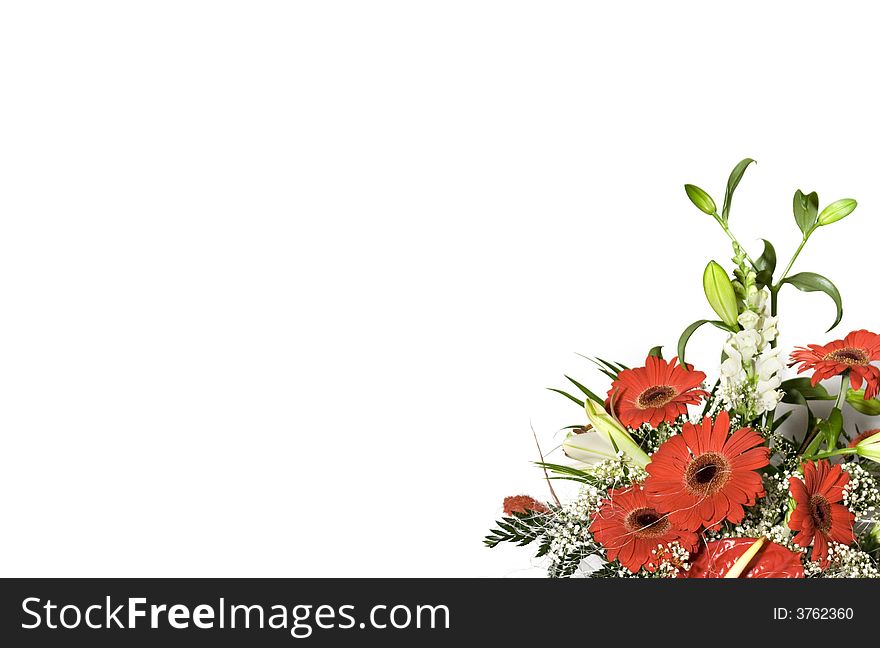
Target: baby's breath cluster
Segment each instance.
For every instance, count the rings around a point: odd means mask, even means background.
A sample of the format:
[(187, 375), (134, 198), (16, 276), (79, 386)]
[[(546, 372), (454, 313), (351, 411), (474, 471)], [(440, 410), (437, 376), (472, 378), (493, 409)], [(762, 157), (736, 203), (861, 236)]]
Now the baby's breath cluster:
[(681, 418), (671, 423), (662, 422), (655, 429), (647, 424), (642, 425), (639, 429), (634, 431), (634, 436), (639, 439), (641, 448), (650, 455), (657, 451), (662, 444), (672, 436), (680, 433), (685, 420)]
[(880, 578), (880, 572), (869, 555), (861, 551), (856, 547), (852, 547), (836, 543), (829, 543), (828, 554), (829, 565), (823, 570), (818, 563), (810, 561), (805, 563), (805, 577), (842, 578)]
[(659, 545), (652, 553), (656, 558), (656, 568), (654, 572), (648, 572), (644, 569), (640, 571), (645, 573), (644, 577), (663, 578), (676, 578), (682, 571), (686, 572), (690, 567), (690, 552), (676, 541), (665, 545)]
[(581, 489), (577, 497), (559, 510), (555, 518), (547, 528), (546, 541), (549, 547), (547, 554), (549, 561), (548, 573), (552, 577), (564, 577), (574, 574), (582, 560), (588, 556), (597, 554), (599, 550), (589, 531), (589, 522), (605, 492), (592, 485), (585, 485)]
[(591, 471), (592, 482), (594, 486), (605, 491), (614, 488), (622, 488), (634, 483), (643, 481), (647, 476), (647, 471), (631, 463), (621, 452), (616, 458), (605, 460), (596, 464)]
[(843, 490), (843, 504), (856, 515), (858, 520), (874, 520), (877, 516), (878, 508), (880, 508), (880, 489), (871, 474), (857, 463), (848, 463), (841, 466), (850, 476), (850, 480)]
[(648, 475), (643, 469), (636, 466), (620, 452), (617, 457), (599, 462), (591, 468), (590, 482), (581, 488), (577, 497), (558, 511), (556, 517), (548, 526), (546, 540), (549, 547), (547, 554), (549, 561), (548, 573), (552, 577), (564, 577), (574, 575), (580, 568), (581, 562), (586, 558), (604, 555), (603, 551), (589, 532), (590, 521), (610, 489), (623, 488), (642, 480)]

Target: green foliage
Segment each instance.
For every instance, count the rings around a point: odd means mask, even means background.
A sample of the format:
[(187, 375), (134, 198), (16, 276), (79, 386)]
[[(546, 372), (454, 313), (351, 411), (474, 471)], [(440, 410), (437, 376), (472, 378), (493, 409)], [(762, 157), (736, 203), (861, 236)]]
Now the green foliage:
[(839, 409), (834, 408), (831, 412), (827, 420), (820, 421), (819, 426), (821, 432), (823, 436), (828, 449), (832, 450), (836, 448), (837, 442), (843, 429), (843, 418)]
[(733, 194), (744, 174), (746, 169), (751, 164), (756, 162), (750, 158), (745, 158), (736, 165), (728, 178), (721, 217), (725, 224), (728, 220), (732, 201)]
[(757, 274), (757, 282), (761, 288), (772, 284), (773, 275), (775, 271), (777, 263), (777, 255), (774, 247), (767, 239), (762, 239), (764, 244), (764, 249), (762, 254), (755, 262), (755, 270)]
[(551, 564), (548, 570), (548, 576), (551, 578), (567, 578), (576, 572), (582, 559), (588, 555), (585, 549), (567, 554), (560, 560)]
[(662, 351), (663, 346), (655, 346), (650, 349), (647, 355), (649, 357), (656, 357), (661, 359), (663, 358)]
[(565, 378), (568, 380), (576, 387), (587, 397), (597, 402), (604, 404), (604, 401), (597, 395), (579, 382), (565, 374)]
[(834, 322), (828, 330), (829, 331), (835, 328), (840, 322), (843, 315), (842, 302), (842, 298), (838, 289), (830, 280), (823, 276), (815, 273), (807, 272), (803, 272), (784, 279), (780, 284), (790, 284), (802, 291), (807, 292), (822, 292), (829, 296), (833, 301), (836, 307), (836, 318)]
[(706, 324), (710, 324), (724, 331), (731, 332), (731, 330), (723, 321), (707, 320), (697, 320), (685, 329), (679, 339), (677, 347), (679, 361), (682, 366), (685, 366), (685, 353), (687, 344), (690, 338), (697, 329)]
[(555, 474), (550, 479), (568, 480), (587, 485), (598, 486), (599, 482), (591, 473), (569, 466), (559, 464), (543, 462), (535, 462), (536, 465)]
[(577, 354), (593, 363), (597, 367), (599, 371), (612, 380), (616, 380), (620, 372), (628, 369), (628, 367), (618, 362), (613, 362), (598, 358), (594, 358), (581, 354)]
[[(524, 513), (513, 513), (511, 517), (504, 517), (495, 523), (497, 528), (492, 529), (483, 541), (487, 547), (492, 548), (503, 542), (509, 542), (514, 543), (518, 546), (526, 546), (545, 535), (548, 523), (551, 519), (550, 514), (530, 512)], [(549, 544), (546, 548), (542, 547), (538, 554), (539, 557), (545, 554), (549, 548)]]
[(782, 402), (790, 404), (805, 404), (805, 401), (814, 400), (836, 400), (820, 383), (813, 387), (809, 377), (797, 377), (783, 382), (780, 387), (784, 394)]
[(818, 205), (819, 201), (817, 193), (804, 194), (801, 190), (797, 190), (794, 195), (793, 202), (793, 209), (795, 220), (804, 237), (807, 238), (816, 225), (818, 216)]
[[(771, 432), (775, 432), (790, 418), (793, 413), (791, 410), (782, 415), (778, 417), (774, 420), (771, 428)], [(789, 440), (782, 438), (786, 441)]]
[(566, 392), (560, 389), (554, 388), (547, 388), (548, 390), (559, 394), (564, 396), (578, 405), (582, 408), (585, 406), (585, 402)]

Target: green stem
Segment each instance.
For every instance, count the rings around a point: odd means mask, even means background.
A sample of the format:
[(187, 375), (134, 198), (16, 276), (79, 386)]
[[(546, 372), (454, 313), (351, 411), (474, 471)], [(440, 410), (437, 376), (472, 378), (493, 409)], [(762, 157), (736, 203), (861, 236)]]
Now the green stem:
[(706, 399), (706, 403), (703, 410), (702, 417), (706, 417), (720, 385), (721, 381), (719, 377), (716, 382), (710, 393), (710, 397)]
[(765, 422), (765, 426), (768, 431), (772, 431), (774, 423), (775, 417), (775, 409), (768, 412)]
[(824, 438), (822, 434), (820, 434), (821, 430), (817, 422), (817, 424), (811, 432), (811, 436), (808, 437), (809, 441), (801, 454), (804, 456), (810, 456), (819, 448)]
[(801, 242), (779, 279), (773, 287), (777, 292), (779, 288), (784, 280), (787, 276), (806, 244), (815, 229), (815, 227), (805, 234)]
[(816, 455), (804, 455), (801, 460), (817, 460), (830, 458), (836, 456), (848, 455), (857, 453), (856, 448), (845, 447), (815, 454)]
[(841, 375), (841, 379), (840, 390), (835, 405), (836, 409), (842, 412), (843, 404), (845, 401), (848, 393), (849, 371), (844, 371)]
[(754, 267), (755, 263), (737, 239), (733, 234), (729, 227), (716, 212), (713, 216), (733, 244), (742, 250), (750, 264)]

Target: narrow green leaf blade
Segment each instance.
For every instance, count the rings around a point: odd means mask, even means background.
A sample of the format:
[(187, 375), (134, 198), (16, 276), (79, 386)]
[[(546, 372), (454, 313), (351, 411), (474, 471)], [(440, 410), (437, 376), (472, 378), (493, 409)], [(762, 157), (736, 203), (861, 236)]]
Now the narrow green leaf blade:
[(602, 399), (593, 392), (583, 385), (574, 379), (567, 375), (565, 375), (566, 380), (567, 379), (579, 389), (584, 395), (601, 404), (604, 404), (604, 400)]
[(606, 367), (616, 375), (625, 368), (618, 363), (611, 362), (598, 357), (594, 360), (600, 363)]
[(648, 353), (648, 357), (656, 357), (661, 359), (663, 358), (662, 351), (663, 346), (656, 346), (651, 348)]
[(580, 407), (584, 407), (585, 405), (584, 401), (581, 400), (562, 390), (554, 388), (547, 388), (548, 390), (562, 395), (569, 399), (580, 406)]

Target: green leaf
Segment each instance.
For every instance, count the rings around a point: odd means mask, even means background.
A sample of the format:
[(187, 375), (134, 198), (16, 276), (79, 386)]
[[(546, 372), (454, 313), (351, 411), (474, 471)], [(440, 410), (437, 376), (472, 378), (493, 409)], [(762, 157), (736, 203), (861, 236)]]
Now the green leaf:
[(708, 215), (714, 215), (717, 210), (714, 200), (703, 190), (695, 185), (685, 184), (685, 190), (688, 196), (695, 206)]
[(686, 346), (690, 338), (697, 329), (706, 324), (711, 324), (723, 330), (731, 332), (724, 322), (704, 319), (695, 322), (685, 329), (679, 339), (677, 347), (679, 363), (686, 369), (685, 356)]
[(805, 377), (799, 377), (784, 381), (779, 388), (784, 392), (783, 402), (790, 404), (805, 404), (805, 400), (835, 400), (835, 396), (832, 396), (820, 383), (813, 387), (809, 378)]
[(598, 367), (599, 371), (612, 380), (616, 380), (619, 373), (629, 368), (621, 363), (614, 363), (598, 358), (594, 358), (577, 352), (577, 355), (589, 361)]
[(619, 372), (616, 370), (609, 370), (606, 366), (594, 359), (587, 356), (581, 356), (584, 357), (594, 364), (598, 369), (600, 373), (601, 373), (613, 381), (616, 380)]
[(794, 217), (799, 228), (805, 237), (813, 228), (817, 223), (818, 205), (819, 200), (816, 191), (806, 195), (800, 190), (797, 190), (794, 195), (793, 204)]
[[(584, 395), (601, 404), (604, 404), (604, 400), (580, 383), (574, 379), (566, 375), (565, 376), (566, 380), (567, 379), (579, 389)], [(583, 403), (580, 404), (583, 406)]]
[(828, 225), (844, 218), (854, 211), (857, 206), (857, 202), (853, 199), (842, 199), (832, 203), (824, 208), (818, 217), (818, 225), (823, 226)]
[(584, 407), (585, 403), (581, 400), (562, 390), (554, 388), (546, 388), (549, 390), (562, 395), (579, 405), (580, 407)]
[(485, 545), (492, 548), (503, 542), (509, 542), (514, 543), (518, 546), (524, 546), (546, 535), (551, 516), (546, 513), (539, 513), (532, 510), (525, 513), (514, 512), (511, 517), (504, 517), (495, 523), (497, 528), (492, 528), (484, 540)]
[(663, 346), (656, 346), (651, 348), (648, 353), (648, 357), (656, 357), (661, 359), (663, 358), (662, 351)]
[(727, 223), (733, 194), (743, 176), (746, 169), (750, 164), (756, 161), (747, 157), (741, 161), (735, 166), (730, 175), (728, 180), (723, 204), (722, 215), (722, 219)]
[(764, 244), (764, 250), (761, 256), (755, 262), (755, 269), (757, 273), (757, 282), (763, 286), (768, 286), (772, 284), (772, 278), (776, 268), (777, 262), (776, 252), (774, 247), (767, 239), (762, 239)]
[(717, 315), (730, 327), (736, 327), (738, 314), (737, 299), (733, 285), (726, 271), (716, 261), (710, 261), (704, 272), (703, 279), (704, 292), (710, 305)]
[(594, 362), (600, 363), (609, 369), (614, 375), (615, 379), (620, 372), (626, 368), (623, 365), (605, 360), (597, 357)]
[(826, 443), (829, 450), (836, 448), (837, 441), (843, 428), (843, 418), (839, 409), (834, 408), (829, 415), (829, 418), (819, 423), (819, 427), (825, 438)]
[[(779, 429), (784, 423), (793, 413), (793, 411), (789, 411), (781, 416), (776, 418), (773, 423), (771, 431), (775, 431)], [(783, 438), (784, 441), (788, 442), (789, 441)]]
[(825, 293), (834, 301), (836, 308), (836, 318), (834, 322), (828, 330), (829, 331), (833, 329), (840, 323), (843, 314), (842, 305), (842, 299), (839, 291), (835, 285), (825, 277), (816, 273), (804, 272), (786, 278), (782, 283), (788, 283), (802, 291), (807, 292), (812, 292), (819, 291)]
[(574, 467), (560, 464), (541, 462), (533, 462), (538, 466), (558, 474), (578, 478), (583, 480), (587, 483), (595, 484), (598, 480), (588, 472)]
[(544, 462), (533, 462), (538, 466), (557, 473), (583, 477), (590, 476), (587, 472), (577, 468), (560, 464)]
[(876, 416), (880, 415), (880, 400), (875, 398), (866, 400), (864, 398), (865, 392), (863, 389), (857, 390), (850, 389), (847, 394), (846, 401), (858, 412), (871, 416)]

